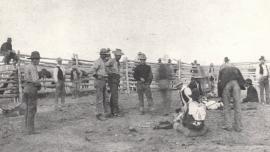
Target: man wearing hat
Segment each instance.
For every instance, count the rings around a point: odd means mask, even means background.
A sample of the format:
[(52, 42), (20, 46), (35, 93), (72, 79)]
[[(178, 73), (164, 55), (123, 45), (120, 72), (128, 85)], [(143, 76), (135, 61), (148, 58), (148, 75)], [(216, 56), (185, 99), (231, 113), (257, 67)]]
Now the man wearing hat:
[(120, 60), (122, 55), (125, 55), (123, 54), (121, 49), (116, 49), (116, 50), (112, 52), (114, 54), (115, 58), (109, 59), (109, 60), (106, 64), (108, 76), (108, 82), (110, 89), (111, 95), (110, 99), (110, 103), (111, 111), (112, 115), (116, 116), (120, 116), (119, 114), (118, 97), (118, 89), (120, 82), (120, 75), (121, 77), (120, 68)]
[(60, 58), (58, 58), (56, 59), (57, 63), (56, 67), (54, 69), (53, 75), (54, 81), (56, 85), (55, 100), (55, 108), (58, 108), (59, 107), (58, 100), (59, 96), (61, 99), (61, 104), (64, 104), (65, 102), (65, 97), (66, 93), (65, 88), (65, 69), (63, 65), (62, 64), (62, 59)]
[[(241, 111), (241, 107), (240, 100), (241, 90), (245, 90), (245, 81), (239, 69), (233, 66), (226, 66), (219, 71), (218, 82), (218, 93), (219, 97), (221, 97), (224, 104), (224, 120), (225, 124), (223, 128), (224, 129), (228, 131), (230, 131), (233, 129), (238, 132), (242, 131)], [(231, 106), (230, 108), (231, 99), (233, 99), (234, 107), (234, 124), (232, 125), (230, 124), (231, 116)]]
[(12, 40), (11, 38), (7, 38), (7, 42), (3, 43), (1, 46), (1, 48), (0, 55), (4, 56), (4, 59), (3, 60), (5, 64), (10, 64), (11, 59), (13, 59), (13, 63), (14, 62), (16, 63), (18, 60), (18, 58), (15, 52), (14, 50), (13, 52), (12, 45)]
[(26, 130), (28, 134), (33, 134), (35, 133), (34, 126), (35, 115), (37, 111), (37, 97), (38, 99), (37, 91), (40, 90), (41, 86), (40, 82), (37, 80), (39, 79), (37, 67), (40, 61), (40, 55), (38, 51), (35, 51), (31, 53), (31, 57), (27, 59), (31, 59), (31, 64), (27, 65), (25, 68), (25, 74), (23, 83), (24, 88), (23, 93), (24, 91), (23, 98), (23, 103), (24, 101), (26, 105), (25, 120), (25, 124)]
[(144, 53), (140, 52), (138, 54), (138, 58), (140, 61), (139, 65), (137, 65), (134, 69), (133, 77), (137, 82), (137, 90), (139, 101), (139, 109), (141, 114), (144, 114), (144, 95), (145, 93), (148, 103), (148, 107), (151, 112), (153, 109), (153, 102), (152, 93), (150, 88), (150, 84), (152, 83), (153, 76), (152, 71), (150, 66), (146, 64), (146, 56)]
[(224, 58), (224, 63), (221, 65), (220, 70), (224, 68), (224, 67), (233, 66), (230, 62), (229, 58), (227, 57)]
[(249, 79), (246, 79), (247, 94), (247, 97), (243, 99), (243, 103), (246, 102), (259, 102), (257, 91), (253, 85), (252, 84), (252, 80), (248, 78)]
[(92, 76), (96, 79), (94, 81), (94, 86), (96, 90), (96, 116), (97, 120), (102, 120), (100, 121), (106, 120), (106, 116), (108, 116), (109, 110), (109, 101), (106, 99), (107, 95), (107, 91), (106, 84), (108, 80), (108, 75), (106, 71), (106, 67), (105, 64), (108, 60), (109, 51), (107, 49), (103, 48), (100, 51), (100, 58), (94, 62), (90, 73), (94, 75)]
[[(258, 80), (260, 92), (260, 102), (263, 104), (270, 104), (269, 97), (269, 71), (268, 67), (265, 63), (265, 59), (264, 56), (261, 56), (259, 60), (260, 62), (261, 63), (257, 66), (256, 71), (256, 79)], [(266, 101), (265, 103), (265, 99), (266, 97)], [(264, 92), (265, 90), (265, 93)], [(264, 96), (265, 95), (265, 98)]]

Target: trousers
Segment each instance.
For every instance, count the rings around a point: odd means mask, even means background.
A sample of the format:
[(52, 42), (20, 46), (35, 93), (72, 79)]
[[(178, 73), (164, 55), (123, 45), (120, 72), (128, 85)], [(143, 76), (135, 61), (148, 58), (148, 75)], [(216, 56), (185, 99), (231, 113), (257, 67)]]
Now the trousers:
[(240, 94), (241, 92), (240, 87), (237, 81), (235, 80), (231, 80), (233, 81), (228, 82), (223, 90), (222, 96), (222, 100), (224, 103), (224, 114), (225, 126), (229, 128), (231, 128), (230, 120), (231, 116), (231, 111), (230, 102), (231, 97), (233, 97), (234, 115), (234, 120), (233, 127), (235, 127), (235, 129), (242, 129), (241, 114)]
[(108, 82), (110, 89), (111, 94), (110, 98), (110, 102), (111, 112), (113, 114), (119, 113), (119, 106), (118, 102), (119, 98), (118, 93), (119, 90), (118, 89), (120, 81), (120, 76), (117, 74), (109, 74), (108, 81)]
[(23, 99), (23, 103), (24, 101), (26, 105), (25, 118), (25, 126), (27, 133), (31, 133), (34, 132), (34, 125), (35, 115), (37, 111), (37, 88), (30, 84), (28, 85), (26, 85), (24, 89)]
[(269, 97), (269, 81), (268, 77), (261, 77), (263, 78), (259, 79), (259, 83), (260, 97), (260, 101), (261, 103), (265, 103), (265, 101), (266, 99), (266, 103), (269, 104), (270, 104)]
[(106, 82), (108, 81), (104, 80), (95, 79), (94, 84), (94, 86), (96, 90), (96, 115), (108, 113), (110, 112), (109, 106), (109, 102), (107, 97), (108, 95), (106, 86)]
[(152, 93), (150, 88), (150, 84), (146, 84), (142, 82), (138, 81), (137, 84), (137, 91), (139, 100), (139, 104), (140, 108), (143, 108), (144, 106), (144, 95), (145, 93), (147, 100), (148, 104), (148, 108), (149, 107), (153, 106), (153, 102)]
[(64, 104), (65, 102), (66, 91), (65, 90), (65, 81), (63, 80), (58, 80), (58, 82), (56, 84), (56, 88), (55, 99), (55, 103), (58, 104), (58, 99), (60, 96), (61, 99), (61, 103)]

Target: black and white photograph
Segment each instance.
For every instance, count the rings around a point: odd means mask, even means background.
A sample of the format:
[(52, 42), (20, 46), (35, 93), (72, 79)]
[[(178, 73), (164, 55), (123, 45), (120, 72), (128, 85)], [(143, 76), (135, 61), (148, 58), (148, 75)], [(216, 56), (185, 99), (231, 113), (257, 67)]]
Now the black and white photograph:
[(270, 0), (264, 0), (0, 0), (0, 152), (270, 152), (270, 91), (269, 87), (270, 67)]

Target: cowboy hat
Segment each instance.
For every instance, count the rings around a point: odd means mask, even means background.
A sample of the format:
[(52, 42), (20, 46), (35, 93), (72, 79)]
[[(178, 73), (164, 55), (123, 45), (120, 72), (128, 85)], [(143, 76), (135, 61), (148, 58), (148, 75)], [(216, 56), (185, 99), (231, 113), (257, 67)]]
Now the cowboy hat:
[(263, 60), (265, 61), (265, 57), (263, 56), (262, 55), (259, 59), (260, 61)]
[(30, 54), (32, 55), (28, 58), (26, 59), (40, 59), (40, 53), (38, 51), (34, 51)]
[(121, 49), (115, 49), (117, 50), (111, 52), (115, 55), (124, 55), (124, 54)]

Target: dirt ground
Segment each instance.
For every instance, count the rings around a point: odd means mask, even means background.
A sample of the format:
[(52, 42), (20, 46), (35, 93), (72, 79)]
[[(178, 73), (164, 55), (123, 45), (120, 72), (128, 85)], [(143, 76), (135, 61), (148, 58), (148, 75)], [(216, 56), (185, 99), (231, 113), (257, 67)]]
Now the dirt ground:
[[(53, 103), (53, 98), (43, 98), (39, 100), (38, 112), (36, 116), (36, 130), (41, 133), (33, 135), (25, 135), (23, 131), (24, 120), (24, 116), (12, 117), (6, 117), (0, 116), (0, 152), (95, 152), (177, 152), (181, 151), (194, 152), (227, 152), (231, 151), (236, 152), (265, 152), (270, 151), (270, 106), (262, 105), (256, 105), (258, 109), (250, 108), (246, 105), (243, 105), (242, 117), (244, 126), (244, 130), (240, 133), (226, 131), (221, 128), (223, 121), (222, 111), (218, 110), (208, 111), (206, 124), (210, 131), (205, 136), (193, 138), (186, 137), (172, 129), (168, 130), (154, 130), (153, 127), (158, 121), (165, 120), (172, 120), (172, 116), (162, 116), (160, 112), (161, 100), (159, 93), (155, 90), (153, 93), (156, 111), (143, 115), (139, 115), (137, 106), (138, 102), (136, 93), (129, 95), (123, 94), (120, 95), (120, 106), (123, 111), (124, 117), (111, 118), (105, 121), (96, 121), (94, 114), (94, 109), (95, 95), (84, 96), (76, 100), (67, 97), (67, 103), (59, 110), (54, 110)], [(179, 106), (178, 95), (174, 92), (173, 97), (172, 110)]]

